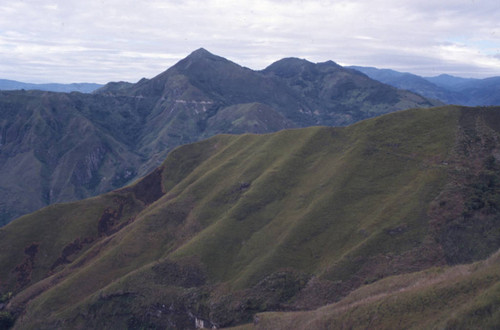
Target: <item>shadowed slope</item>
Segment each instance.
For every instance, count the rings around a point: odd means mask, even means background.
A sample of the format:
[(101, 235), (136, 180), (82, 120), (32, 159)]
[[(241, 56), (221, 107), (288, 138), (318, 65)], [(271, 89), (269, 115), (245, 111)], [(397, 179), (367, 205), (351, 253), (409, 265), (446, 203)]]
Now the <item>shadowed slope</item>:
[[(141, 159), (128, 145), (129, 140), (119, 135), (129, 133), (127, 138), (133, 138), (130, 127), (123, 120), (120, 111), (127, 111), (127, 105), (115, 100), (109, 100), (104, 97), (85, 94), (68, 94), (33, 91), (22, 91), (18, 92), (0, 92), (0, 197), (0, 226), (14, 218), (52, 203), (84, 198), (97, 193), (102, 193), (121, 186), (134, 176)], [(113, 129), (101, 126), (98, 122), (103, 119), (115, 124)]]

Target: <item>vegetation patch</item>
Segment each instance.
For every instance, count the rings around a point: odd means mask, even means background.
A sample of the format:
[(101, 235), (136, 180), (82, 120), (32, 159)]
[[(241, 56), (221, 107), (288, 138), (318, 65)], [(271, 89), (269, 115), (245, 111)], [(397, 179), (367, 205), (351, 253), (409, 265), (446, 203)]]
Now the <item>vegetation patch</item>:
[(147, 205), (152, 203), (160, 198), (164, 195), (162, 184), (162, 168), (158, 168), (138, 182), (129, 188), (122, 189), (125, 191), (129, 191), (133, 192), (135, 197), (140, 200)]
[(35, 258), (39, 250), (39, 243), (33, 243), (27, 247), (23, 250), (26, 256), (23, 261), (23, 262), (16, 266), (14, 270), (17, 276), (17, 288), (21, 288), (29, 284), (31, 280), (31, 276), (35, 262)]
[(53, 270), (60, 265), (63, 265), (72, 262), (71, 257), (81, 251), (84, 246), (88, 244), (93, 242), (93, 238), (86, 238), (82, 239), (78, 238), (72, 242), (65, 246), (62, 251), (60, 256), (54, 263), (51, 267), (51, 270)]
[(15, 321), (15, 317), (9, 312), (0, 310), (0, 328), (1, 330), (5, 330), (9, 329), (13, 326)]
[(185, 260), (177, 262), (173, 262), (168, 260), (165, 260), (156, 264), (152, 268), (155, 275), (155, 282), (162, 285), (180, 286), (184, 288), (196, 287), (204, 285), (206, 282), (206, 274), (202, 269), (200, 263), (193, 260)]
[(484, 109), (464, 109), (461, 117), (455, 153), (449, 164), (453, 166), (450, 172), (451, 182), (448, 189), (444, 191), (437, 200), (439, 204), (434, 210), (434, 217), (439, 219), (434, 222), (436, 239), (442, 246), (447, 262), (451, 264), (464, 263), (485, 258), (500, 248), (500, 183), (500, 168), (498, 156), (500, 149), (500, 117), (492, 112), (484, 112)]

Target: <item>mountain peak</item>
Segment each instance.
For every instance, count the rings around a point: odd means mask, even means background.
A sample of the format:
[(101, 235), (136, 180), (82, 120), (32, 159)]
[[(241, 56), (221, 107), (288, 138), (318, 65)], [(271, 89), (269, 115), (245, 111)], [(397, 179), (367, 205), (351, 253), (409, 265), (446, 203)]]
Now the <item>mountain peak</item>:
[(195, 56), (193, 57), (198, 57), (215, 56), (204, 48), (199, 48), (191, 53), (188, 57)]
[(307, 61), (307, 60), (294, 57), (287, 57), (289, 58), (284, 58), (273, 63), (264, 69), (263, 72), (267, 73), (272, 72), (279, 76), (287, 76), (294, 75), (301, 71), (305, 68), (310, 68), (308, 69), (314, 68), (315, 65), (311, 62)]
[(328, 61), (317, 63), (318, 66), (323, 67), (340, 68), (341, 66), (335, 62), (331, 60), (328, 60)]
[(319, 63), (314, 63), (307, 60), (293, 57), (285, 58), (273, 63), (263, 70), (264, 73), (273, 73), (273, 74), (283, 78), (288, 78), (299, 75), (309, 77), (306, 79), (311, 79), (322, 72), (324, 73), (326, 72), (335, 71), (343, 67), (332, 61), (323, 62)]
[(448, 74), (441, 74), (437, 76), (435, 77), (437, 78), (458, 78), (458, 77)]
[(295, 57), (288, 57), (277, 61), (275, 63), (271, 64), (271, 66), (274, 64), (284, 65), (293, 66), (297, 66), (314, 65), (313, 63), (305, 59), (303, 59)]
[(207, 60), (225, 61), (229, 61), (223, 57), (221, 57), (210, 52), (203, 48), (199, 48), (186, 57), (185, 60), (204, 60), (209, 59)]
[(177, 63), (174, 67), (178, 68), (187, 69), (194, 65), (207, 65), (207, 63), (220, 63), (231, 62), (226, 59), (222, 57), (213, 54), (203, 48), (199, 48), (193, 52), (185, 58)]

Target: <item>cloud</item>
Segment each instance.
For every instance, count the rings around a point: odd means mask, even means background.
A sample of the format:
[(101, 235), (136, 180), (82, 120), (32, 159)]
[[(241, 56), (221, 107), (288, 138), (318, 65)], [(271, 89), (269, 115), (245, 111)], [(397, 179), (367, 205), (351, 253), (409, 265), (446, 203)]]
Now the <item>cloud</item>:
[(477, 77), (500, 75), (500, 26), (497, 18), (500, 14), (500, 5), (492, 1), (469, 0), (417, 1), (408, 0), (302, 1), (258, 0), (250, 2), (239, 2), (227, 0), (185, 1), (137, 1), (127, 0), (49, 1), (21, 0), (4, 4), (0, 16), (0, 70), (5, 76), (0, 78), (37, 82), (55, 81), (60, 82), (89, 81), (102, 83), (113, 80), (138, 81), (142, 76), (151, 77), (163, 71), (199, 47), (204, 47), (210, 51), (253, 69), (261, 69), (281, 58), (291, 56), (306, 58), (314, 62), (332, 60), (342, 64), (384, 67), (427, 75), (443, 73)]

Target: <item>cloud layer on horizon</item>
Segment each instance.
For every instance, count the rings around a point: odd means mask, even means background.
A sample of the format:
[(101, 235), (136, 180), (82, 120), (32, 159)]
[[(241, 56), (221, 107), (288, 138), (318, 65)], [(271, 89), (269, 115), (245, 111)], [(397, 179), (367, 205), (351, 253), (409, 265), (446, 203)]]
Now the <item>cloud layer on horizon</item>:
[(163, 71), (196, 49), (203, 47), (216, 54), (253, 69), (260, 69), (284, 57), (300, 57), (315, 62), (331, 60), (343, 65), (359, 65), (393, 69), (428, 76), (444, 73), (467, 77), (500, 76), (500, 4), (492, 1), (468, 0), (419, 1), (407, 0), (304, 1), (258, 0), (251, 2), (238, 2), (227, 0), (187, 1), (164, 1), (156, 0), (144, 2), (129, 0), (48, 1), (22, 0), (4, 4), (0, 16), (0, 78), (32, 82), (106, 82), (116, 80), (136, 81), (143, 77), (151, 77)]

